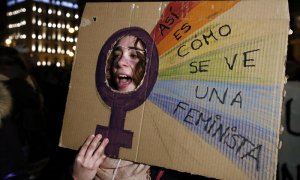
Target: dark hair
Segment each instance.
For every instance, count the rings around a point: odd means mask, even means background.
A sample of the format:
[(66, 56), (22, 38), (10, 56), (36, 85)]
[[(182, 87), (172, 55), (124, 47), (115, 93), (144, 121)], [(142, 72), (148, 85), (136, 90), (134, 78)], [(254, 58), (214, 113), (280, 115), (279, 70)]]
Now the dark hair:
[(114, 53), (113, 54), (113, 49), (119, 44), (120, 40), (124, 38), (124, 37), (131, 36), (136, 37), (135, 44), (134, 42), (134, 47), (137, 47), (138, 43), (140, 43), (144, 51), (144, 53), (138, 52), (137, 50), (137, 56), (139, 60), (137, 64), (136, 65), (135, 70), (133, 73), (132, 80), (136, 87), (138, 87), (141, 83), (144, 77), (146, 69), (147, 55), (146, 46), (144, 42), (139, 38), (133, 35), (125, 35), (127, 36), (123, 36), (116, 41), (109, 52), (106, 64), (106, 78), (109, 86), (114, 89), (117, 90), (118, 90), (114, 80), (113, 77), (114, 77), (113, 70), (112, 71), (113, 64), (116, 59), (116, 57)]
[(27, 76), (28, 75), (28, 71), (20, 55), (16, 49), (8, 47), (0, 46), (0, 74), (3, 74), (9, 77), (10, 78), (18, 77), (19, 78), (23, 78)]

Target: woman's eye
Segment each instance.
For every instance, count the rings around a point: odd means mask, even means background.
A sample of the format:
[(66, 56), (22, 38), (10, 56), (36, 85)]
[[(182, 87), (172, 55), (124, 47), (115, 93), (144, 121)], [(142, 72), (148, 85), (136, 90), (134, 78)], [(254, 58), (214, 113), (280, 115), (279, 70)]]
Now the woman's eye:
[(135, 59), (137, 59), (138, 58), (137, 53), (135, 50), (131, 50), (130, 52), (129, 50), (129, 54), (130, 58)]
[(113, 55), (116, 57), (120, 57), (122, 54), (122, 52), (118, 50), (117, 50), (113, 52)]
[(130, 56), (132, 59), (136, 59), (137, 58), (137, 54), (136, 53), (132, 53), (131, 55), (130, 53)]

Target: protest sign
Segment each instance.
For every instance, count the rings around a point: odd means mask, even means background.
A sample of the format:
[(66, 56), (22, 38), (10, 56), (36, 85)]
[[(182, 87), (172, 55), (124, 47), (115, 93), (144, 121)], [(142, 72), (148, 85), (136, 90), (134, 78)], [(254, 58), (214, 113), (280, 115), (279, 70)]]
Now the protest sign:
[[(248, 1), (218, 1), (119, 3), (87, 3), (80, 26), (76, 57), (73, 68), (60, 145), (67, 148), (77, 149), (88, 135), (96, 132), (110, 138), (110, 145), (105, 152), (109, 156), (159, 166), (185, 172), (223, 179), (273, 179), (276, 174), (281, 110), (288, 34), (289, 18), (287, 0), (250, 0)], [(119, 72), (116, 68), (120, 66), (123, 55), (132, 58), (126, 61), (136, 73), (136, 67), (142, 67), (140, 72), (142, 78), (136, 78), (131, 73)], [(134, 90), (122, 92), (133, 85)], [(133, 39), (135, 45), (127, 46)], [(141, 66), (136, 64), (142, 62)]]
[(282, 134), (280, 135), (280, 139), (282, 143), (279, 153), (278, 179), (299, 179), (300, 175), (300, 158), (299, 154), (300, 150), (300, 114), (299, 110), (300, 104), (300, 82), (296, 81), (289, 81), (285, 86), (286, 95), (284, 99), (284, 104), (283, 108), (284, 110), (282, 114), (282, 118), (284, 130)]

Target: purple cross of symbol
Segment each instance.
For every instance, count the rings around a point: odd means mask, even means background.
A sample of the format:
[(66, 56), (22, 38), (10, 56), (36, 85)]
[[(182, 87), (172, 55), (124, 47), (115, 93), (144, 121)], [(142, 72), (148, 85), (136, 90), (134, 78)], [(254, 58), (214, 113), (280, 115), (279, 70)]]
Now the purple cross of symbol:
[(109, 125), (109, 127), (101, 126), (102, 125), (97, 125), (96, 130), (96, 134), (100, 133), (104, 137), (108, 137), (110, 140), (110, 144), (107, 146), (106, 151), (111, 157), (116, 158), (118, 157), (120, 147), (131, 148), (132, 144), (133, 132), (128, 130), (124, 130), (124, 125), (125, 121), (126, 111), (123, 110), (122, 107), (113, 107), (112, 110)]

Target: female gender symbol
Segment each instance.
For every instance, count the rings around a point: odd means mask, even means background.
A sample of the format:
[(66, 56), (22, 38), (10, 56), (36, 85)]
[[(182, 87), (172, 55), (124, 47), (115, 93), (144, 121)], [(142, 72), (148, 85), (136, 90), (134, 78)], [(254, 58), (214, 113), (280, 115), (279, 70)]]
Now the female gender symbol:
[[(124, 126), (126, 114), (126, 112), (134, 109), (143, 103), (147, 98), (152, 90), (157, 78), (158, 70), (158, 54), (157, 49), (154, 42), (151, 37), (146, 31), (141, 28), (137, 27), (128, 27), (120, 30), (116, 32), (106, 41), (101, 50), (98, 59), (96, 71), (96, 86), (99, 93), (101, 97), (106, 104), (111, 107), (111, 114), (109, 124), (109, 126), (107, 127), (101, 125), (97, 125), (95, 134), (102, 134), (103, 137), (109, 138), (110, 142), (106, 148), (105, 153), (111, 157), (118, 158), (119, 152), (119, 147), (131, 148), (132, 144), (133, 132), (129, 130), (124, 130)], [(119, 92), (114, 90), (106, 84), (106, 69), (107, 61), (109, 53), (113, 46), (120, 38), (125, 36), (134, 36), (142, 40), (146, 47), (147, 56), (146, 69), (144, 77), (141, 83), (138, 88), (132, 91), (124, 93)]]

